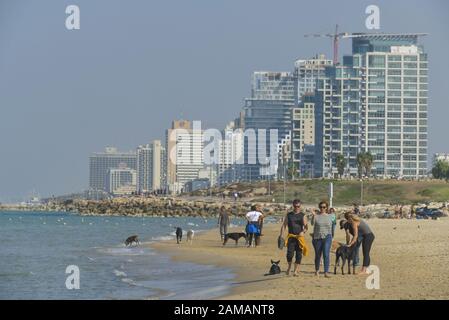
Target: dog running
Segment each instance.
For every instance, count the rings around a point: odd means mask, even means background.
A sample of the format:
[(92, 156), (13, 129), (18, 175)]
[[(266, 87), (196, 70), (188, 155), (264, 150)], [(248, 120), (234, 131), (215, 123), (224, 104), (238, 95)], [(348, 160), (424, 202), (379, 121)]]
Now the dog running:
[(237, 247), (238, 243), (238, 242), (240, 238), (245, 238), (243, 239), (247, 240), (247, 236), (246, 233), (240, 232), (242, 233), (233, 232), (235, 233), (229, 233), (225, 234), (224, 239), (223, 246), (226, 245), (227, 241), (230, 239), (234, 240)]
[(138, 235), (133, 235), (129, 237), (125, 240), (125, 246), (131, 246), (134, 242), (136, 245), (140, 244), (140, 242), (138, 238)]

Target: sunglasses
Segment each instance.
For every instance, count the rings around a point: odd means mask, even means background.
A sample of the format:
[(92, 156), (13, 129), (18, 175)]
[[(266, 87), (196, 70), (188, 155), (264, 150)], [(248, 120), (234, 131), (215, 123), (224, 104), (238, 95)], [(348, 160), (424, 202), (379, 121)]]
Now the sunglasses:
[(294, 205), (294, 208), (300, 208), (302, 206), (298, 205)]

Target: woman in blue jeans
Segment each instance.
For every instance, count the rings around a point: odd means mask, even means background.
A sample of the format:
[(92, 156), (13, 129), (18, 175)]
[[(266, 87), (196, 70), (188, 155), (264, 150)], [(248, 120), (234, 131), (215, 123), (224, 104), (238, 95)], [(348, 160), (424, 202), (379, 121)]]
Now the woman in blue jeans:
[(332, 242), (332, 217), (327, 213), (328, 207), (327, 202), (323, 201), (319, 203), (319, 212), (314, 214), (313, 221), (314, 229), (313, 234), (313, 238), (312, 242), (315, 252), (315, 275), (318, 276), (319, 274), (321, 256), (323, 256), (324, 264), (324, 273), (326, 278), (330, 277), (329, 275), (330, 253), (331, 246)]

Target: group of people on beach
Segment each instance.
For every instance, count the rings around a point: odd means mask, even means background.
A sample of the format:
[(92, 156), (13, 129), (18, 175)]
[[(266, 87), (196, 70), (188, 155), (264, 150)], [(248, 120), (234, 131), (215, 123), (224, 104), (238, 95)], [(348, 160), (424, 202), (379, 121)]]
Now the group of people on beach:
[[(311, 223), (313, 226), (312, 243), (315, 253), (315, 276), (319, 275), (321, 260), (324, 262), (324, 276), (329, 278), (330, 252), (335, 232), (337, 221), (336, 213), (334, 208), (330, 208), (326, 201), (319, 202), (319, 210), (314, 210), (311, 219)], [(307, 216), (301, 209), (301, 200), (295, 199), (292, 204), (293, 210), (285, 216), (280, 232), (279, 237), (283, 239), (283, 234), (286, 228), (288, 231), (285, 241), (287, 252), (286, 256), (288, 265), (287, 275), (289, 275), (292, 267), (293, 257), (295, 256), (293, 275), (298, 277), (301, 261), (303, 256), (307, 256), (309, 251), (305, 239), (305, 234), (308, 230), (308, 220)], [(353, 211), (344, 213), (345, 220), (340, 220), (340, 229), (344, 229), (346, 234), (346, 246), (352, 248), (354, 257), (353, 262), (353, 266), (357, 266), (359, 262), (358, 256), (359, 248), (362, 247), (363, 255), (363, 263), (359, 274), (367, 274), (367, 269), (370, 264), (370, 251), (375, 237), (372, 231), (366, 222), (360, 218), (358, 207), (355, 206)]]
[[(260, 238), (263, 234), (262, 233), (264, 216), (262, 212), (262, 205), (256, 204), (251, 206), (251, 210), (245, 215), (247, 222), (245, 229), (247, 236), (247, 243), (248, 247), (260, 245)], [(220, 212), (217, 223), (219, 227), (222, 242), (227, 231), (227, 229), (230, 224), (230, 216), (225, 207), (222, 205)]]
[[(312, 238), (312, 243), (315, 254), (314, 265), (315, 263), (315, 275), (318, 276), (320, 271), (320, 266), (323, 261), (324, 267), (324, 276), (329, 278), (330, 256), (330, 252), (333, 245), (337, 223), (337, 218), (335, 209), (330, 207), (326, 201), (321, 201), (318, 206), (318, 210), (312, 210), (312, 213), (308, 215), (302, 210), (302, 205), (300, 199), (295, 199), (292, 203), (292, 209), (283, 219), (279, 237), (287, 249), (286, 257), (288, 265), (286, 275), (290, 275), (293, 263), (293, 258), (295, 258), (294, 265), (293, 276), (298, 276), (302, 257), (308, 255), (309, 249), (305, 240), (305, 235), (308, 231), (309, 225), (309, 218), (313, 227)], [(370, 252), (375, 237), (372, 231), (366, 222), (360, 216), (360, 210), (355, 203), (353, 210), (344, 213), (344, 219), (340, 220), (340, 229), (344, 230), (346, 238), (346, 246), (350, 247), (353, 253), (354, 258), (352, 261), (354, 267), (359, 265), (359, 249), (362, 248), (363, 256), (362, 267), (359, 274), (367, 274), (367, 269), (370, 264)], [(245, 229), (247, 237), (247, 243), (248, 247), (259, 245), (262, 234), (264, 217), (261, 205), (255, 203), (245, 217), (247, 221)], [(230, 223), (230, 214), (223, 205), (220, 212), (217, 223), (219, 227), (221, 239), (227, 234)], [(287, 233), (284, 239), (284, 233), (287, 228)]]

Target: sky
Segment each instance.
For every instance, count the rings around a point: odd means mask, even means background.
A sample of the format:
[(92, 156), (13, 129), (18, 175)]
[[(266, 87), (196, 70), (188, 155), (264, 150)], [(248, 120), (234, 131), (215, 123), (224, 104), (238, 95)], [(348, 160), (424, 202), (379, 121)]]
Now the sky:
[[(35, 192), (42, 196), (58, 195), (82, 191), (88, 187), (88, 158), (91, 153), (103, 150), (105, 146), (115, 146), (125, 151), (155, 139), (164, 139), (164, 133), (174, 119), (181, 118), (202, 121), (204, 127), (222, 128), (237, 116), (243, 105), (243, 99), (249, 96), (251, 74), (255, 71), (292, 71), (295, 58), (310, 58), (317, 53), (332, 54), (332, 44), (329, 38), (305, 38), (304, 34), (333, 32), (337, 23), (344, 32), (372, 32), (365, 27), (365, 8), (372, 3), (380, 8), (380, 32), (426, 32), (430, 34), (420, 40), (429, 56), (429, 156), (436, 152), (449, 152), (447, 122), (449, 118), (449, 0), (397, 0), (393, 1), (357, 0), (270, 1), (260, 0), (162, 0), (158, 1), (116, 0), (0, 0), (0, 202), (22, 201)], [(80, 30), (66, 30), (67, 5), (77, 5), (80, 9)], [(341, 40), (340, 54), (350, 53), (350, 40)]]

